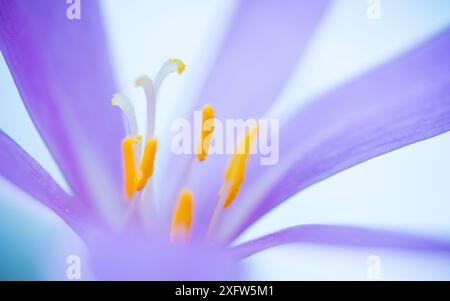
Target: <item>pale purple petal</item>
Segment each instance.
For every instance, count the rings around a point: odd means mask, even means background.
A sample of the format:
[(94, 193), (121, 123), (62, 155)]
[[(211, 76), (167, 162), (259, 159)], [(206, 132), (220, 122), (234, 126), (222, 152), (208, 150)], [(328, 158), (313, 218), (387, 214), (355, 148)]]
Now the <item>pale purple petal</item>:
[(404, 249), (411, 251), (429, 251), (450, 252), (450, 241), (440, 240), (397, 231), (381, 230), (354, 226), (334, 225), (299, 225), (276, 232), (250, 241), (231, 248), (231, 250), (238, 258), (242, 259), (264, 250), (274, 247), (290, 243), (309, 244), (316, 244), (336, 246), (374, 248)]
[(294, 118), (281, 129), (280, 138), (280, 161), (275, 165), (262, 167), (257, 160), (253, 160), (244, 183), (244, 188), (229, 213), (229, 218), (237, 222), (232, 230), (228, 229), (227, 238), (232, 239), (250, 224), (274, 207), (297, 192), (315, 183), (362, 162), (399, 148), (440, 134), (450, 130), (450, 55), (450, 31), (447, 30), (416, 49), (389, 63), (361, 77), (318, 100), (296, 114)]
[(75, 230), (80, 231), (82, 227), (82, 218), (88, 214), (79, 202), (65, 193), (62, 189), (42, 167), (19, 146), (0, 130), (0, 175), (35, 199), (49, 208), (53, 211)]
[[(210, 104), (214, 107), (215, 117), (224, 120), (228, 118), (260, 118), (274, 102), (293, 72), (309, 41), (327, 9), (330, 0), (309, 1), (305, 0), (284, 0), (280, 1), (262, 0), (250, 0), (241, 2), (220, 50), (202, 91), (191, 108), (200, 111), (205, 104)], [(191, 178), (189, 184), (196, 193), (196, 199), (213, 203), (214, 196), (220, 188), (225, 164), (227, 159), (225, 156), (208, 157), (208, 164), (202, 169), (204, 173), (200, 176)], [(186, 163), (189, 159), (188, 156), (173, 156), (167, 177), (176, 186), (170, 186), (164, 194), (170, 201), (175, 198), (180, 180), (174, 175), (173, 170), (183, 170)], [(208, 177), (208, 186), (203, 180)], [(197, 216), (206, 216), (201, 211)], [(193, 112), (187, 112), (191, 118)], [(167, 191), (174, 191), (173, 195)]]
[(143, 237), (130, 235), (120, 237), (110, 236), (102, 236), (98, 237), (88, 245), (90, 256), (89, 260), (91, 263), (94, 276), (97, 280), (152, 280), (163, 281), (222, 280), (238, 280), (240, 272), (238, 262), (229, 252), (209, 246), (186, 244), (172, 244), (155, 240), (147, 240)]
[(40, 134), (63, 172), (69, 184), (75, 193), (82, 196), (86, 201), (86, 167), (104, 169), (104, 176), (111, 176), (115, 184), (109, 189), (120, 191), (120, 140), (124, 133), (123, 124), (119, 113), (111, 107), (110, 101), (116, 90), (106, 48), (106, 43), (97, 1), (82, 1), (80, 20), (69, 20), (65, 14), (69, 6), (66, 1), (54, 0), (39, 1), (29, 0), (0, 0), (0, 48), (7, 63), (24, 104)]
[(230, 118), (250, 118), (262, 116), (273, 103), (295, 69), (297, 63), (304, 51), (320, 22), (329, 4), (329, 0), (310, 1), (306, 0), (284, 0), (278, 1), (264, 0), (241, 1), (239, 8), (211, 70), (211, 74), (205, 84), (202, 92), (198, 98), (197, 108), (201, 109), (204, 104), (213, 104), (216, 116), (221, 119)]

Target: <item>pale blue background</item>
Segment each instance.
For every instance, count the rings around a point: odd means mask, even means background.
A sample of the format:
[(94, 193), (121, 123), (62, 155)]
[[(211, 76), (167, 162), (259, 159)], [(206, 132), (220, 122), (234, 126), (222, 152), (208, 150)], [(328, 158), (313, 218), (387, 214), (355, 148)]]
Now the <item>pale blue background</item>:
[[(403, 230), (450, 239), (450, 133), (413, 145), (375, 159), (339, 174), (300, 193), (269, 214), (241, 237), (241, 242), (288, 226), (306, 223), (333, 223), (372, 226), (388, 229)], [(170, 81), (170, 88), (162, 89), (158, 105), (157, 128), (169, 124), (164, 112), (176, 104), (182, 106), (184, 101), (197, 93), (210, 69), (212, 61), (236, 7), (237, 1), (204, 0), (186, 1), (108, 0), (102, 2), (106, 28), (113, 53), (115, 72), (123, 92), (134, 98), (143, 97), (133, 87), (134, 78), (143, 74), (153, 75), (168, 57), (181, 57), (189, 67), (182, 79)], [(446, 0), (382, 0), (382, 15), (380, 20), (369, 20), (366, 15), (366, 0), (336, 0), (332, 5), (301, 61), (297, 64), (295, 74), (285, 87), (271, 111), (271, 115), (285, 117), (288, 112), (330, 89), (348, 81), (365, 71), (398, 55), (424, 41), (450, 25), (450, 2)], [(379, 255), (382, 263), (382, 279), (450, 279), (450, 256), (443, 254), (290, 245), (265, 251), (244, 262), (251, 279), (366, 279), (366, 257), (372, 254)], [(64, 268), (41, 274), (40, 270), (64, 259), (64, 253), (81, 252), (74, 234), (52, 214), (21, 193), (19, 200), (11, 198), (18, 192), (0, 179), (0, 279), (28, 277), (64, 278)], [(3, 59), (0, 59), (0, 128), (10, 135), (48, 170), (62, 186), (67, 187), (56, 165), (37, 134), (25, 110)], [(51, 246), (71, 242), (60, 255), (53, 252)], [(145, 117), (141, 114), (138, 119), (142, 123)]]

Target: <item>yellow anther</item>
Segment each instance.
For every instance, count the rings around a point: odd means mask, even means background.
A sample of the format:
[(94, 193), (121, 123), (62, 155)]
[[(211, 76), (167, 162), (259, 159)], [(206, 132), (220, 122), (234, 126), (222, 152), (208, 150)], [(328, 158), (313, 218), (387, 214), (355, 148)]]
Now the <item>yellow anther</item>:
[(223, 207), (226, 208), (230, 206), (237, 196), (239, 192), (243, 182), (245, 174), (246, 160), (240, 154), (235, 156), (240, 156), (235, 162), (230, 164), (235, 165), (230, 169), (232, 169), (229, 182), (229, 188)]
[(135, 174), (135, 162), (133, 146), (135, 142), (133, 138), (125, 138), (122, 143), (123, 157), (124, 179), (125, 193), (126, 199), (131, 199), (135, 192), (134, 182)]
[(197, 156), (199, 161), (203, 161), (206, 159), (211, 142), (213, 136), (214, 128), (214, 113), (213, 109), (209, 104), (203, 108), (202, 117), (202, 126), (200, 135), (200, 139), (197, 150)]
[(149, 139), (145, 147), (143, 157), (140, 165), (138, 174), (135, 179), (135, 188), (138, 192), (143, 189), (150, 178), (152, 177), (154, 168), (154, 164), (157, 146), (157, 139)]
[(247, 134), (244, 140), (231, 160), (226, 171), (225, 176), (225, 185), (229, 187), (228, 192), (225, 199), (223, 207), (226, 208), (230, 206), (237, 196), (239, 192), (243, 182), (245, 176), (245, 172), (248, 156), (250, 152), (251, 145), (256, 137), (259, 129), (255, 127)]
[(179, 59), (176, 59), (172, 58), (174, 59), (169, 59), (169, 62), (175, 63), (177, 66), (177, 71), (180, 75), (181, 74), (185, 71), (186, 66), (183, 61)]
[(170, 237), (173, 242), (179, 235), (186, 239), (189, 239), (192, 224), (193, 214), (193, 199), (191, 193), (187, 191), (183, 191), (180, 196), (178, 205), (175, 210), (171, 226)]

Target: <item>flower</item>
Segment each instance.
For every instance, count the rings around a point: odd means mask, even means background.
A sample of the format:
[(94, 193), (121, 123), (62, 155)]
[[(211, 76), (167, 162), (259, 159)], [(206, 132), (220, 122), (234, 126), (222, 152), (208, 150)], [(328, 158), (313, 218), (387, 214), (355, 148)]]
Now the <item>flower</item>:
[[(382, 66), (331, 92), (296, 113), (282, 125), (280, 135), (280, 163), (265, 168), (249, 157), (235, 157), (224, 177), (228, 160), (225, 156), (208, 156), (208, 147), (201, 148), (196, 174), (182, 172), (191, 168), (193, 157), (172, 154), (164, 179), (164, 187), (152, 187), (153, 165), (157, 163), (157, 153), (168, 151), (168, 145), (154, 137), (156, 96), (164, 78), (171, 72), (183, 73), (185, 66), (180, 60), (171, 59), (165, 63), (153, 82), (147, 77), (138, 78), (136, 85), (143, 88), (147, 98), (147, 129), (144, 135), (138, 131), (131, 102), (121, 94), (116, 94), (112, 102), (123, 110), (128, 126), (125, 132), (120, 115), (109, 106), (108, 100), (116, 91), (97, 3), (93, 1), (85, 2), (82, 22), (72, 24), (66, 20), (64, 1), (35, 2), (1, 1), (0, 47), (29, 114), (70, 184), (71, 194), (64, 191), (41, 166), (4, 133), (0, 135), (0, 175), (55, 212), (84, 240), (90, 252), (94, 274), (97, 279), (232, 279), (239, 277), (237, 261), (257, 252), (279, 244), (299, 241), (330, 244), (450, 251), (449, 243), (402, 233), (344, 226), (304, 225), (285, 230), (230, 248), (231, 242), (260, 217), (298, 191), (345, 169), (403, 146), (447, 132), (450, 127), (449, 66), (450, 31), (447, 30), (399, 58)], [(327, 6), (328, 1), (287, 1), (283, 8), (270, 1), (247, 1), (242, 3), (215, 64), (215, 70), (198, 102), (192, 104), (192, 109), (204, 108), (205, 119), (235, 117), (243, 118), (263, 116), (286, 80)], [(269, 16), (272, 24), (263, 35), (255, 35)], [(125, 178), (125, 200), (122, 191), (122, 164)], [(216, 202), (218, 190), (224, 204)], [(234, 70), (241, 70), (240, 76), (234, 76)], [(228, 191), (220, 190), (226, 182)], [(156, 204), (162, 208), (145, 208)], [(190, 191), (182, 190), (187, 183)], [(241, 78), (253, 78), (244, 82)]]

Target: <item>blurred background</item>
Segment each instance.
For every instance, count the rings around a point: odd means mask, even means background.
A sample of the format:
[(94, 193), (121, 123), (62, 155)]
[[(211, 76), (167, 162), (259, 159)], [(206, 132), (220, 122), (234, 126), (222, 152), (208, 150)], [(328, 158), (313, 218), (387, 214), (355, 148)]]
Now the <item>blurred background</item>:
[[(357, 225), (404, 231), (450, 240), (450, 132), (369, 161), (334, 176), (299, 193), (259, 221), (240, 237), (237, 243), (290, 226), (309, 223)], [(234, 0), (151, 1), (147, 0), (103, 0), (101, 4), (115, 71), (121, 90), (132, 98), (143, 97), (132, 85), (136, 77), (145, 74), (154, 75), (166, 58), (181, 57), (188, 67), (182, 79), (171, 81), (170, 88), (161, 90), (157, 111), (157, 130), (170, 124), (167, 112), (183, 109), (183, 105), (198, 93), (212, 67), (212, 63), (240, 1)], [(333, 0), (308, 46), (306, 52), (297, 63), (294, 73), (274, 103), (270, 114), (285, 118), (295, 108), (302, 106), (324, 93), (381, 64), (398, 56), (450, 26), (450, 2), (446, 0), (382, 0), (378, 17), (372, 19), (367, 13), (371, 0)], [(382, 280), (406, 279), (450, 279), (450, 255), (435, 253), (421, 253), (375, 249), (358, 249), (305, 245), (289, 245), (268, 250), (243, 261), (248, 278), (262, 280), (289, 280), (344, 279), (367, 280), (368, 256), (375, 255), (381, 259)], [(23, 194), (23, 202), (13, 203), (9, 197), (18, 192), (0, 178), (0, 279), (44, 279), (60, 278), (64, 275), (50, 274), (41, 268), (60, 255), (52, 253), (52, 246), (66, 245), (66, 252), (74, 252), (83, 248), (76, 236), (53, 214)], [(0, 56), (0, 128), (8, 134), (45, 167), (63, 187), (68, 188), (57, 166), (34, 128), (21, 100), (4, 60)], [(144, 115), (138, 115), (139, 122), (144, 123)]]

